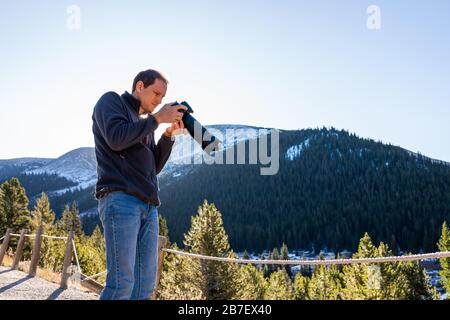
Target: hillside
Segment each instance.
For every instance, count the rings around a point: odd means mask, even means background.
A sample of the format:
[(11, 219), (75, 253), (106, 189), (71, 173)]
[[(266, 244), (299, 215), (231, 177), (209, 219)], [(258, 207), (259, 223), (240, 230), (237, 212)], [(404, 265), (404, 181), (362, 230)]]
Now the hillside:
[[(279, 246), (284, 240), (290, 248), (352, 250), (365, 231), (369, 232), (375, 241), (384, 241), (396, 248), (413, 251), (434, 250), (442, 222), (450, 219), (450, 165), (398, 147), (362, 138), (342, 130), (322, 128), (291, 131), (279, 129), (280, 143), (280, 165), (278, 175), (260, 176), (260, 164), (219, 165), (193, 164), (190, 160), (200, 158), (203, 152), (194, 144), (188, 153), (180, 152), (192, 141), (188, 135), (177, 140), (171, 158), (159, 177), (162, 203), (160, 213), (167, 219), (170, 239), (182, 245), (181, 241), (190, 223), (190, 219), (204, 199), (214, 203), (221, 210), (232, 247), (238, 251), (246, 249), (259, 251)], [(92, 148), (81, 148), (70, 152), (57, 159), (17, 159), (0, 161), (0, 177), (5, 180), (12, 176), (18, 176), (32, 201), (43, 191), (48, 193), (55, 212), (60, 215), (65, 204), (76, 200), (83, 218), (85, 231), (90, 233), (98, 222), (96, 211), (96, 201), (93, 196), (93, 184), (95, 180), (95, 157)], [(234, 141), (226, 144), (225, 149), (243, 143), (248, 151), (248, 138), (236, 134)], [(223, 131), (234, 126), (221, 125), (212, 127)], [(260, 129), (244, 126), (237, 126), (242, 129)]]

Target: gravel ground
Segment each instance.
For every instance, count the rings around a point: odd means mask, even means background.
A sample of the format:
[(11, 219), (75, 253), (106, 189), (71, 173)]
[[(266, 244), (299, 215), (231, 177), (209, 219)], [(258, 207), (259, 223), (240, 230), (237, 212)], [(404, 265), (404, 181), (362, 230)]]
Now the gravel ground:
[(19, 271), (13, 271), (9, 268), (0, 266), (0, 300), (98, 300), (98, 295), (94, 293), (70, 288), (65, 290), (61, 289), (58, 285), (47, 281), (37, 277), (29, 277), (26, 273)]

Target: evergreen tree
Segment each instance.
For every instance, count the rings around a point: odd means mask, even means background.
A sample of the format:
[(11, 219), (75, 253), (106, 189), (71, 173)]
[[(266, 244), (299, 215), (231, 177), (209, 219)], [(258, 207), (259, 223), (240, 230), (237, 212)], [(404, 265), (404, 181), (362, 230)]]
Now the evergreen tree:
[(294, 292), (292, 283), (287, 273), (284, 269), (282, 269), (275, 272), (273, 272), (269, 278), (267, 288), (265, 292), (264, 299), (267, 300), (292, 300), (294, 296)]
[(81, 235), (75, 236), (74, 240), (81, 271), (83, 274), (90, 275), (96, 274), (102, 272), (106, 269), (106, 265), (105, 246), (103, 238), (98, 227), (97, 227), (91, 236)]
[[(30, 219), (28, 207), (29, 201), (25, 190), (21, 185), (17, 178), (12, 178), (12, 179), (1, 184), (0, 189), (0, 234), (3, 235), (6, 231), (7, 228), (12, 228), (14, 232), (18, 232), (22, 229), (30, 229)], [(13, 238), (12, 243), (17, 242)]]
[[(281, 252), (281, 260), (289, 260), (289, 251), (287, 246), (283, 241)], [(288, 274), (291, 279), (292, 277), (292, 273), (290, 265), (284, 265), (283, 267), (286, 271)]]
[(396, 273), (396, 277), (393, 282), (395, 289), (388, 298), (394, 299), (417, 300), (438, 300), (439, 298), (436, 288), (429, 283), (429, 279), (423, 268), (417, 260), (413, 262), (403, 262), (398, 264), (398, 269)]
[[(260, 267), (263, 272), (265, 278), (267, 278), (269, 276), (270, 270), (269, 265), (267, 264), (262, 264)], [(262, 253), (261, 252), (259, 259), (263, 261), (264, 260), (265, 260), (264, 254)]]
[[(345, 299), (380, 299), (384, 300), (391, 299), (415, 299), (426, 300), (436, 298), (436, 291), (429, 285), (427, 277), (423, 269), (418, 262), (391, 262), (393, 263), (361, 264), (345, 265), (343, 268), (343, 284), (342, 297)], [(378, 248), (374, 246), (367, 232), (360, 242), (358, 252), (353, 255), (354, 258), (368, 258), (392, 256), (392, 252), (387, 245), (381, 242)]]
[(92, 234), (90, 237), (91, 240), (94, 245), (96, 245), (97, 248), (99, 252), (100, 253), (104, 255), (106, 251), (106, 249), (105, 240), (103, 235), (99, 226), (97, 225)]
[(166, 237), (168, 242), (169, 242), (169, 234), (167, 225), (167, 221), (166, 220), (162, 215), (158, 214), (159, 230), (159, 235), (162, 236)]
[[(173, 254), (166, 254), (164, 259), (163, 268), (161, 274), (160, 283), (157, 290), (157, 299), (166, 300), (205, 300), (206, 298), (203, 294), (201, 287), (197, 285), (198, 281), (193, 282), (193, 279), (201, 279), (202, 275), (199, 270), (197, 261), (189, 257)], [(172, 244), (171, 249), (175, 250), (179, 250), (176, 244)], [(195, 267), (191, 266), (196, 263)]]
[(294, 297), (292, 297), (296, 300), (309, 300), (309, 293), (308, 295), (309, 290), (309, 286), (310, 278), (306, 276), (303, 276), (301, 272), (298, 272), (295, 277), (294, 282)]
[[(279, 260), (280, 258), (278, 248), (275, 247), (272, 252), (270, 256), (269, 255), (269, 260)], [(278, 271), (280, 267), (280, 265), (271, 264), (269, 265), (268, 266), (269, 274), (266, 276), (269, 277), (274, 272)]]
[[(380, 290), (381, 286), (381, 276), (378, 265), (356, 264), (344, 265), (343, 270), (344, 286), (342, 293), (343, 298), (349, 300), (380, 299), (382, 298)], [(370, 236), (366, 233), (360, 241), (357, 252), (353, 256), (353, 258), (373, 258), (378, 256), (377, 248), (373, 244)]]
[[(441, 269), (439, 273), (441, 277), (441, 283), (444, 288), (449, 296), (450, 300), (450, 258), (445, 258), (440, 260)], [(450, 251), (450, 229), (445, 221), (442, 226), (441, 236), (438, 245), (439, 250), (443, 252)]]
[(314, 300), (337, 300), (341, 299), (342, 282), (341, 277), (339, 270), (336, 266), (318, 266), (314, 271), (311, 279), (308, 284), (308, 295), (309, 299)]
[(37, 201), (31, 214), (31, 229), (33, 233), (41, 226), (48, 228), (50, 226), (54, 223), (55, 219), (55, 214), (51, 208), (50, 203), (48, 197), (46, 193), (42, 192), (41, 197)]
[(81, 236), (84, 234), (82, 228), (81, 221), (79, 215), (79, 211), (76, 205), (75, 200), (71, 205), (70, 209), (68, 205), (65, 206), (61, 219), (59, 220), (57, 224), (59, 229), (66, 234), (70, 231), (74, 231), (75, 236)]
[[(237, 255), (230, 251), (230, 246), (228, 241), (228, 237), (223, 226), (221, 214), (217, 209), (214, 204), (210, 204), (205, 200), (202, 206), (199, 207), (197, 215), (192, 217), (191, 228), (185, 236), (184, 244), (192, 253), (210, 256), (237, 258)], [(191, 263), (191, 268), (196, 269), (192, 274), (200, 274), (199, 278), (192, 279), (192, 283), (200, 288), (203, 296), (208, 300), (225, 299), (230, 299), (236, 295), (236, 287), (235, 280), (238, 270), (236, 264), (201, 259), (196, 261)]]
[(236, 283), (237, 287), (237, 292), (235, 298), (245, 300), (263, 300), (265, 292), (266, 284), (266, 280), (264, 277), (263, 271), (259, 270), (254, 266), (250, 264), (248, 264), (240, 267)]

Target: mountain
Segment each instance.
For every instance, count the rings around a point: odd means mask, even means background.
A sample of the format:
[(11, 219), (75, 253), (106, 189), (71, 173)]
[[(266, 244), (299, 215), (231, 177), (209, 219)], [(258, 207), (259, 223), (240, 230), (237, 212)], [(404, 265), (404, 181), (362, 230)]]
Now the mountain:
[(30, 168), (24, 171), (25, 174), (30, 175), (53, 175), (53, 174), (78, 184), (69, 188), (62, 189), (52, 192), (56, 194), (61, 194), (67, 191), (72, 191), (76, 189), (84, 189), (95, 185), (97, 177), (96, 174), (96, 165), (95, 152), (93, 148), (79, 148), (65, 154), (57, 159), (48, 162), (44, 165), (36, 168)]
[[(170, 159), (159, 177), (162, 205), (158, 211), (167, 219), (170, 239), (182, 245), (183, 233), (188, 230), (191, 217), (205, 198), (214, 203), (223, 214), (224, 225), (229, 235), (233, 250), (262, 250), (280, 246), (283, 241), (291, 248), (305, 248), (354, 249), (364, 232), (369, 232), (375, 241), (382, 241), (406, 251), (435, 250), (441, 223), (450, 220), (450, 163), (443, 161), (435, 160), (399, 147), (361, 138), (342, 130), (322, 128), (301, 130), (279, 130), (279, 172), (275, 175), (261, 176), (261, 164), (248, 164), (249, 156), (245, 159), (247, 164), (234, 165), (195, 163), (204, 160), (205, 154), (189, 135), (177, 137)], [(76, 200), (83, 218), (86, 232), (92, 231), (98, 221), (93, 189), (95, 182), (95, 156), (93, 148), (79, 148), (56, 159), (39, 159), (35, 158), (0, 160), (0, 176), (3, 181), (17, 175), (33, 201), (43, 190), (48, 193), (55, 212), (60, 215), (65, 204)], [(225, 154), (229, 150), (248, 150), (251, 144), (271, 136), (257, 127), (229, 125), (208, 126), (211, 131), (217, 130), (224, 134), (229, 131), (221, 152)]]

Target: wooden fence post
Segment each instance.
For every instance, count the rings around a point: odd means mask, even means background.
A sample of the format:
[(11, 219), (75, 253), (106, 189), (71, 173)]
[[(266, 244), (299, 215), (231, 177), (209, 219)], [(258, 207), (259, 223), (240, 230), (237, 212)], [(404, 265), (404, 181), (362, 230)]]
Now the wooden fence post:
[(158, 250), (159, 254), (158, 261), (158, 267), (157, 274), (154, 291), (153, 292), (152, 299), (156, 299), (156, 292), (158, 288), (164, 260), (165, 253), (166, 252), (162, 250), (166, 247), (167, 242), (167, 238), (163, 236), (158, 236)]
[(13, 270), (17, 270), (18, 268), (18, 266), (23, 254), (23, 249), (26, 238), (25, 236), (26, 230), (24, 229), (22, 229), (20, 233), (20, 237), (16, 250), (14, 257), (13, 263), (11, 269)]
[(68, 285), (68, 280), (70, 276), (70, 270), (72, 259), (73, 250), (72, 245), (72, 241), (74, 236), (74, 232), (70, 231), (67, 238), (66, 247), (63, 266), (61, 278), (60, 288), (67, 289)]
[(12, 229), (10, 228), (8, 228), (4, 237), (3, 242), (0, 248), (0, 266), (1, 266), (5, 255), (8, 248), (11, 236)]
[(29, 269), (29, 276), (33, 276), (32, 277), (36, 276), (37, 268), (39, 262), (40, 256), (41, 246), (42, 242), (43, 226), (41, 225), (38, 229), (36, 234), (36, 238), (35, 238), (31, 261)]

